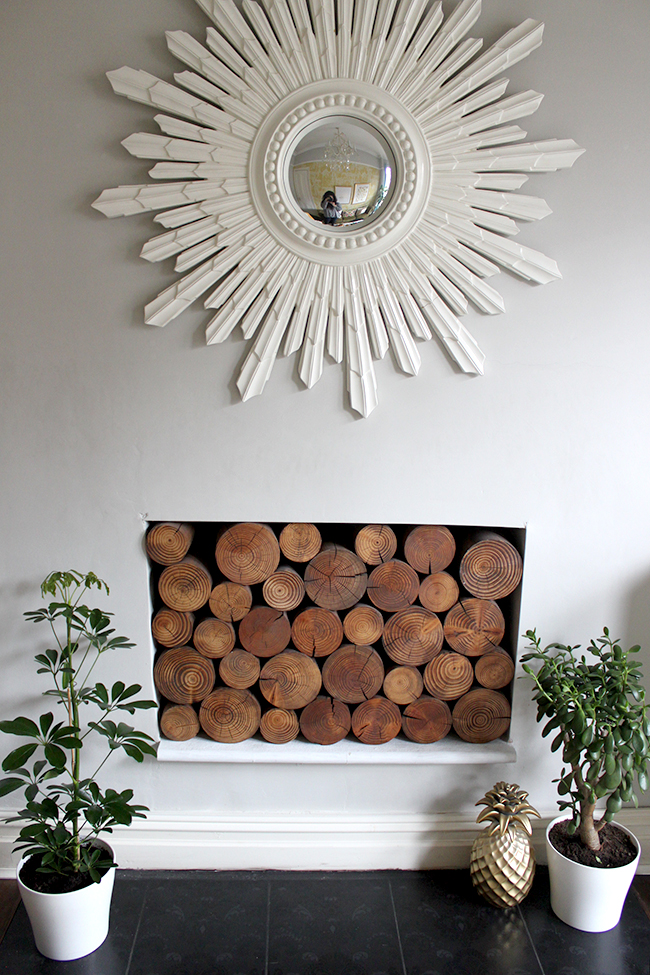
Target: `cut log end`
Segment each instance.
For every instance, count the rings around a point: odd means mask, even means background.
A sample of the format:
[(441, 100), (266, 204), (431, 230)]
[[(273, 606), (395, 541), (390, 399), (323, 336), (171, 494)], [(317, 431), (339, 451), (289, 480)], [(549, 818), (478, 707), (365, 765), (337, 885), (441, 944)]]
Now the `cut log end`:
[(166, 567), (161, 574), (158, 584), (158, 588), (161, 599), (166, 606), (180, 612), (193, 612), (203, 607), (208, 601), (212, 587), (211, 575), (205, 566), (197, 559), (191, 556), (186, 556), (182, 561)]
[(174, 648), (189, 644), (194, 625), (194, 615), (190, 613), (184, 613), (164, 607), (155, 614), (152, 623), (152, 634), (155, 641), (165, 648)]
[(202, 702), (199, 713), (200, 724), (205, 733), (214, 740), (224, 743), (237, 743), (251, 738), (258, 730), (261, 718), (261, 707), (259, 701), (249, 690), (221, 687), (215, 690)]
[(300, 729), (304, 737), (313, 744), (330, 745), (342, 740), (347, 736), (351, 728), (351, 716), (349, 708), (344, 702), (325, 696), (318, 696), (315, 700), (306, 706), (300, 714)]
[(187, 555), (194, 536), (194, 527), (189, 524), (174, 522), (163, 522), (151, 527), (146, 537), (145, 546), (149, 558), (158, 564), (167, 565), (179, 562)]
[(382, 686), (385, 672), (383, 663), (378, 653), (371, 646), (357, 646), (345, 644), (328, 657), (324, 663), (322, 672), (323, 686), (332, 697), (349, 704), (359, 703), (375, 696)]
[(420, 699), (407, 706), (402, 716), (402, 725), (405, 736), (415, 742), (422, 744), (429, 744), (442, 740), (449, 732), (452, 726), (452, 716), (448, 704), (444, 701), (423, 695)]
[(292, 523), (285, 526), (280, 533), (279, 540), (280, 549), (285, 557), (293, 562), (301, 563), (308, 562), (317, 555), (320, 550), (322, 542), (320, 531), (315, 525), (308, 523)]
[(186, 741), (196, 737), (200, 729), (200, 725), (197, 713), (191, 705), (167, 705), (163, 710), (160, 720), (161, 732), (165, 738), (174, 741)]
[(461, 600), (450, 609), (446, 617), (444, 627), (444, 636), (448, 643), (455, 651), (470, 656), (482, 655), (500, 644), (505, 632), (505, 621), (500, 607), (495, 601), (470, 598)]
[(378, 745), (384, 744), (396, 737), (401, 729), (401, 714), (397, 705), (385, 698), (378, 696), (359, 704), (355, 709), (352, 715), (352, 730), (355, 736), (365, 744)]
[(509, 729), (511, 712), (510, 705), (505, 696), (497, 690), (482, 688), (476, 688), (463, 696), (455, 705), (452, 713), (453, 727), (458, 736), (465, 741), (473, 743), (487, 743), (503, 736)]
[(467, 591), (476, 597), (484, 599), (501, 599), (511, 594), (517, 587), (521, 581), (523, 569), (523, 562), (521, 556), (515, 547), (503, 537), (490, 532), (469, 547), (461, 560), (459, 572), (461, 582)]
[(427, 664), (424, 671), (424, 684), (428, 692), (432, 697), (447, 701), (455, 700), (469, 691), (474, 682), (474, 669), (470, 660), (465, 656), (454, 651), (448, 652), (443, 651)]
[(356, 553), (367, 565), (378, 565), (393, 558), (397, 549), (397, 540), (393, 529), (388, 525), (371, 524), (364, 527), (357, 533), (354, 544)]
[(404, 554), (407, 562), (417, 571), (424, 574), (431, 574), (439, 572), (447, 568), (453, 560), (456, 550), (455, 538), (445, 526), (420, 525), (410, 531), (404, 542)]
[(277, 568), (280, 560), (280, 548), (274, 532), (266, 525), (254, 523), (239, 523), (224, 531), (217, 541), (215, 555), (218, 568), (229, 581), (245, 585), (252, 585), (264, 582)]
[(300, 727), (298, 718), (294, 710), (275, 708), (271, 708), (261, 715), (260, 732), (265, 740), (273, 744), (285, 744), (295, 739), (299, 733)]
[(154, 682), (157, 689), (168, 701), (177, 704), (191, 704), (203, 700), (213, 688), (215, 680), (214, 666), (211, 661), (203, 657), (191, 647), (182, 647), (165, 651), (158, 658), (154, 667)]

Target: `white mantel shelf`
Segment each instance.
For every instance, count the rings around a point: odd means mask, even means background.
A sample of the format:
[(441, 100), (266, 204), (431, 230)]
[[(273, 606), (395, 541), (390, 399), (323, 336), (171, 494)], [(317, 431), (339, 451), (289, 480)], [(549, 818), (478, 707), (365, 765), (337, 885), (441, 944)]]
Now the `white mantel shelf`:
[(236, 744), (223, 744), (198, 737), (185, 742), (159, 741), (158, 761), (173, 762), (264, 764), (353, 765), (476, 765), (513, 763), (517, 760), (514, 744), (500, 740), (478, 745), (449, 738), (433, 744), (422, 745), (399, 739), (395, 739), (381, 746), (370, 746), (347, 739), (332, 745), (321, 746), (298, 740), (282, 745), (273, 745), (261, 740), (252, 739)]

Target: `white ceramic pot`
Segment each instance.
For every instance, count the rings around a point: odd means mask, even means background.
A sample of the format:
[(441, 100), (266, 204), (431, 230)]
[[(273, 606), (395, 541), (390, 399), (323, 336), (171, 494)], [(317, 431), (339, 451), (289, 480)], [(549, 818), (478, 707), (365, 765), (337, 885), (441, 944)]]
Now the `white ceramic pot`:
[[(18, 876), (18, 883), (21, 896), (30, 920), (37, 949), (46, 957), (58, 961), (73, 960), (89, 954), (98, 948), (108, 935), (110, 907), (116, 868), (112, 868), (102, 878), (100, 882), (72, 892), (56, 894), (37, 892), (24, 885)], [(23, 857), (17, 868), (18, 875), (25, 861)], [(101, 844), (110, 850), (107, 844)]]
[(620, 824), (615, 824), (630, 836), (637, 847), (637, 856), (633, 862), (624, 866), (609, 868), (598, 868), (577, 863), (567, 858), (555, 849), (549, 839), (550, 830), (556, 823), (566, 820), (567, 816), (560, 816), (550, 822), (546, 831), (546, 842), (551, 893), (551, 906), (555, 914), (568, 925), (585, 932), (603, 932), (614, 928), (619, 922), (625, 900), (638, 866), (641, 850), (638, 840), (628, 829)]

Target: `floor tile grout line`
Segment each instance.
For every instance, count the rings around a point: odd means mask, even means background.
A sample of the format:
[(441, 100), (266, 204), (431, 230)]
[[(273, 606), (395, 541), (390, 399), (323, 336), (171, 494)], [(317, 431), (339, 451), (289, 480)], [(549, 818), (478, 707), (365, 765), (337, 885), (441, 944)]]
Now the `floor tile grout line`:
[(147, 892), (145, 890), (136, 928), (133, 939), (125, 971), (125, 975), (129, 975), (133, 956), (137, 939), (141, 925), (143, 915), (147, 899)]
[(388, 886), (394, 918), (397, 937), (403, 973), (403, 975), (408, 975), (406, 968), (398, 922), (395, 905), (391, 882), (388, 880)]
[(271, 897), (271, 884), (269, 880), (267, 884), (267, 904), (266, 927), (265, 963), (264, 970), (265, 975), (269, 975), (270, 936), (270, 919)]
[(524, 917), (519, 904), (517, 906), (517, 911), (521, 920), (534, 953), (538, 963), (541, 975), (546, 975), (542, 963)]

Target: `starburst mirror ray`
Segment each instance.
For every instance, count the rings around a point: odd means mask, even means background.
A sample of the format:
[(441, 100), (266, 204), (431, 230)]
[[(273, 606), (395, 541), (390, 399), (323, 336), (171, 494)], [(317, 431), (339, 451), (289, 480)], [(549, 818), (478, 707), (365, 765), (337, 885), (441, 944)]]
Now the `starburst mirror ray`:
[(150, 263), (174, 258), (178, 279), (145, 307), (145, 322), (164, 327), (200, 298), (212, 315), (206, 326), (207, 344), (221, 343), (239, 327), (249, 346), (236, 384), (244, 400), (262, 393), (278, 355), (299, 354), (298, 374), (309, 389), (321, 378), (326, 356), (345, 365), (350, 406), (365, 417), (378, 405), (375, 363), (390, 351), (399, 371), (416, 376), (421, 366), (419, 343), (435, 338), (463, 373), (483, 373), (484, 355), (460, 319), (471, 305), (487, 315), (504, 312), (504, 301), (488, 280), (503, 268), (530, 282), (546, 283), (562, 276), (554, 260), (514, 240), (521, 222), (540, 220), (551, 212), (544, 200), (518, 192), (531, 174), (570, 168), (583, 150), (570, 139), (529, 142), (516, 121), (535, 113), (543, 96), (533, 90), (507, 96), (508, 80), (498, 76), (542, 44), (543, 25), (528, 18), (485, 51), (481, 40), (467, 36), (480, 15), (480, 0), (461, 0), (446, 21), (440, 4), (422, 0), (247, 0), (195, 0), (211, 20), (204, 44), (182, 30), (166, 32), (168, 49), (184, 66), (171, 83), (127, 66), (107, 73), (114, 92), (153, 108), (160, 133), (134, 133), (122, 145), (136, 158), (154, 161), (150, 183), (106, 189), (92, 205), (109, 217), (149, 212), (163, 229), (144, 244), (140, 255)]

